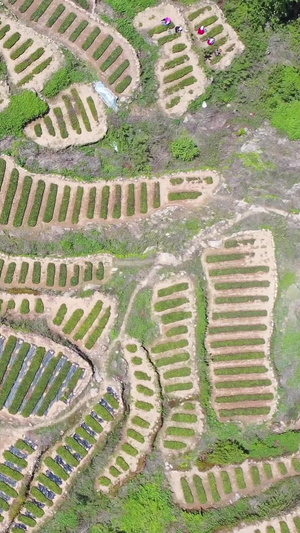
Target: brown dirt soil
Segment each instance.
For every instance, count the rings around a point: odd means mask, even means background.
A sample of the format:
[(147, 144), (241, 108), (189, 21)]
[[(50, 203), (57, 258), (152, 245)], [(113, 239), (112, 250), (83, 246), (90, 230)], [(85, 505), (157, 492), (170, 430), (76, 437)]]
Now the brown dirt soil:
[[(73, 228), (86, 226), (88, 224), (97, 224), (126, 222), (133, 218), (139, 219), (147, 217), (159, 209), (163, 209), (169, 206), (187, 206), (188, 208), (200, 206), (208, 202), (212, 196), (217, 190), (221, 182), (221, 176), (214, 171), (204, 170), (185, 173), (181, 172), (167, 175), (157, 178), (143, 178), (128, 180), (123, 179), (115, 180), (113, 184), (105, 185), (103, 181), (90, 184), (83, 183), (79, 184), (83, 189), (81, 208), (78, 217), (78, 222), (74, 222), (73, 213), (79, 183), (52, 175), (30, 174), (33, 180), (31, 192), (23, 220), (22, 228), (28, 228), (28, 221), (33, 204), (39, 179), (44, 181), (46, 185), (36, 227), (29, 226), (31, 231), (38, 231), (57, 226)], [(28, 175), (27, 171), (15, 165), (13, 158), (6, 156), (1, 157), (7, 161), (6, 172), (1, 192), (0, 203), (0, 214), (5, 203), (6, 194), (10, 185), (10, 175), (13, 168), (18, 168), (20, 176), (14, 202), (9, 219), (7, 227), (13, 227), (14, 216), (18, 209), (20, 199), (22, 198), (24, 176)], [(142, 182), (146, 182), (148, 195), (147, 213), (136, 212), (139, 205), (138, 194), (135, 194), (134, 215), (127, 216), (126, 190), (131, 182), (139, 191)], [(51, 184), (57, 184), (58, 188), (56, 204), (51, 222), (45, 224), (44, 217)], [(65, 221), (59, 220), (59, 213), (66, 184), (70, 187), (70, 200)], [(114, 218), (113, 213), (115, 201), (115, 191), (117, 185), (121, 185), (122, 193), (120, 218)], [(107, 213), (107, 218), (101, 218), (101, 201), (104, 186), (108, 186), (110, 191)], [(94, 216), (90, 219), (88, 215), (89, 195), (92, 188), (96, 188), (96, 196)], [(199, 197), (192, 199), (175, 198), (170, 200), (169, 195), (173, 193), (197, 193)], [(153, 205), (154, 190), (157, 183), (160, 190), (160, 207)], [(205, 178), (210, 178), (207, 183)], [(176, 183), (177, 179), (181, 183)]]
[[(111, 485), (108, 487), (96, 483), (97, 489), (107, 494), (115, 486), (121, 486), (128, 477), (141, 471), (144, 465), (145, 458), (151, 450), (155, 438), (158, 430), (161, 424), (161, 412), (162, 408), (159, 387), (155, 369), (148, 359), (146, 352), (142, 347), (138, 346), (134, 340), (129, 338), (125, 338), (122, 342), (123, 353), (127, 366), (127, 375), (130, 386), (130, 396), (129, 415), (124, 426), (122, 436), (119, 444), (108, 464), (105, 468), (101, 475), (110, 479)], [(145, 440), (143, 444), (139, 442), (127, 435), (127, 430), (131, 428), (142, 434)], [(138, 454), (134, 457), (121, 450), (124, 443), (128, 443), (138, 450)], [(142, 428), (133, 424), (132, 421), (135, 416), (139, 416), (149, 423), (149, 428)], [(137, 390), (137, 385), (144, 385), (154, 391), (154, 395), (149, 398)], [(116, 458), (120, 456), (130, 465), (128, 470), (123, 473), (116, 463)], [(153, 410), (146, 412), (135, 405), (137, 401), (150, 402), (153, 406)], [(141, 371), (146, 373), (150, 379), (146, 381), (136, 378), (135, 371)], [(133, 354), (126, 349), (126, 344), (135, 344), (138, 350)], [(110, 468), (114, 466), (120, 471), (120, 476), (114, 477), (110, 472)], [(142, 360), (142, 365), (134, 365), (132, 361), (133, 357), (140, 357)]]
[[(234, 415), (227, 417), (246, 422), (252, 419), (255, 421), (269, 419), (275, 411), (277, 385), (269, 357), (270, 341), (273, 329), (273, 320), (272, 315), (277, 289), (277, 271), (273, 238), (271, 232), (263, 230), (235, 234), (221, 242), (210, 243), (210, 247), (205, 250), (201, 258), (208, 285), (209, 302), (208, 309), (209, 328), (213, 328), (237, 326), (246, 327), (256, 323), (263, 330), (224, 332), (213, 333), (209, 329), (206, 338), (207, 350), (211, 357), (210, 368), (211, 381), (213, 385), (213, 404), (219, 417), (221, 410), (245, 407), (271, 407), (268, 415)], [(252, 380), (269, 379), (272, 384), (247, 388), (233, 388), (219, 389), (214, 386), (219, 382)], [(254, 359), (214, 362), (214, 357), (219, 355), (248, 353), (249, 352), (261, 352), (262, 356), (258, 359)], [(269, 286), (248, 288), (216, 289), (216, 283), (246, 282), (269, 282)], [(269, 267), (269, 272), (225, 274), (218, 272), (223, 269), (257, 267)], [(256, 310), (262, 311), (266, 316), (246, 317), (241, 316), (222, 318), (214, 313), (234, 312), (236, 313), (251, 312), (255, 313)], [(231, 396), (237, 394), (250, 394), (249, 400), (240, 402), (218, 403), (218, 397), (223, 396)], [(215, 298), (224, 297), (238, 297), (247, 296), (254, 297), (254, 301), (237, 303), (217, 303)], [(239, 339), (249, 339), (249, 345), (216, 347), (212, 344), (217, 341), (224, 341), (228, 339), (235, 341)], [(232, 367), (249, 367), (264, 366), (266, 371), (262, 373), (251, 372), (247, 373), (229, 373)], [(217, 262), (207, 262), (207, 257), (215, 255), (229, 256), (234, 253), (232, 260)], [(270, 393), (274, 395), (273, 400), (262, 400), (258, 398), (251, 400), (251, 394)], [(226, 241), (242, 241), (237, 246), (229, 247), (224, 246)], [(251, 344), (251, 339), (263, 339), (262, 344)], [(228, 374), (224, 375), (217, 374), (219, 369), (228, 369)], [(254, 238), (254, 243), (241, 243)], [(262, 295), (267, 301), (259, 300)], [(242, 254), (240, 259), (234, 254)], [(210, 275), (214, 270), (216, 275)]]
[[(236, 501), (243, 496), (253, 496), (265, 490), (274, 484), (289, 477), (299, 475), (299, 471), (295, 470), (292, 464), (292, 459), (295, 458), (299, 459), (300, 455), (299, 452), (288, 457), (284, 457), (269, 461), (261, 461), (257, 462), (250, 460), (237, 465), (233, 465), (221, 467), (216, 466), (205, 472), (201, 472), (195, 465), (188, 471), (184, 471), (169, 470), (167, 473), (175, 501), (181, 508), (192, 510), (206, 509), (212, 507), (220, 507)], [(207, 498), (207, 503), (200, 503), (198, 499), (196, 488), (193, 479), (194, 474), (200, 477), (204, 486)], [(185, 500), (180, 481), (181, 478), (186, 478), (194, 497), (194, 503), (188, 505)], [(214, 500), (210, 486), (208, 474), (213, 474), (215, 478), (220, 498), (219, 502)], [(221, 476), (221, 472), (228, 472), (232, 490), (230, 494), (226, 493)], [(235, 472), (236, 468), (240, 468), (243, 472), (246, 488), (241, 490), (238, 485)], [(251, 473), (251, 467), (257, 467), (260, 478), (260, 483), (255, 486)], [(264, 470), (264, 464), (271, 465), (273, 478), (269, 480)], [(287, 470), (286, 474), (281, 473), (278, 466), (279, 463), (284, 463)]]
[[(46, 116), (50, 118), (53, 124), (55, 131), (55, 136), (50, 135), (47, 129), (44, 121), (44, 117), (30, 123), (24, 130), (26, 135), (37, 143), (53, 150), (60, 150), (69, 146), (78, 145), (83, 145), (97, 142), (105, 136), (107, 129), (106, 113), (104, 104), (94, 89), (92, 85), (82, 84), (75, 84), (66, 90), (59, 93), (56, 98), (48, 102), (50, 109)], [(89, 121), (91, 127), (91, 131), (87, 131), (83, 119), (71, 93), (72, 88), (77, 91), (86, 111)], [(80, 127), (80, 134), (73, 129), (70, 118), (63, 99), (66, 95), (70, 100), (79, 123)], [(62, 138), (60, 132), (54, 110), (57, 107), (61, 108), (66, 127), (68, 134), (67, 138)], [(87, 102), (88, 97), (93, 98), (98, 115), (98, 120), (94, 119)], [(35, 128), (38, 124), (42, 129), (42, 136), (38, 137), (35, 132)]]
[[(103, 21), (99, 22), (99, 18), (87, 12), (73, 3), (68, 1), (64, 2), (65, 9), (63, 13), (51, 27), (47, 26), (47, 22), (60, 4), (60, 0), (54, 0), (37, 22), (30, 20), (32, 15), (38, 7), (40, 2), (35, 0), (26, 12), (22, 13), (18, 10), (23, 3), (23, 0), (18, 0), (12, 5), (6, 0), (4, 3), (10, 10), (28, 26), (56, 41), (70, 49), (74, 54), (90, 64), (93, 69), (95, 69), (100, 80), (114, 90), (114, 86), (119, 84), (126, 76), (130, 75), (132, 79), (131, 84), (123, 91), (122, 96), (130, 96), (137, 87), (140, 80), (140, 70), (136, 52), (126, 39), (111, 26)], [(113, 36), (113, 41), (109, 47), (110, 51), (114, 50), (117, 46), (121, 46), (123, 50), (117, 61), (112, 64), (107, 70), (102, 71), (100, 67), (106, 57), (104, 53), (98, 61), (92, 57), (94, 52), (108, 35)], [(110, 75), (115, 71), (116, 67), (127, 59), (129, 60), (129, 66), (112, 86), (108, 81)], [(82, 45), (95, 27), (99, 28), (101, 33), (87, 51), (82, 50)], [(70, 41), (70, 36), (78, 25), (84, 20), (89, 21), (88, 25), (75, 42)], [(63, 21), (71, 13), (75, 14), (76, 18), (63, 34), (58, 31)]]
[[(10, 26), (10, 30), (8, 31), (3, 39), (3, 43), (12, 35), (16, 32), (19, 32), (21, 36), (14, 46), (9, 49), (1, 45), (1, 52), (4, 58), (7, 67), (9, 78), (14, 85), (17, 85), (23, 78), (29, 74), (39, 65), (44, 62), (47, 58), (52, 57), (52, 60), (48, 67), (39, 74), (34, 75), (33, 79), (22, 85), (22, 89), (32, 89), (36, 91), (40, 91), (44, 88), (45, 83), (57, 70), (63, 66), (64, 62), (64, 58), (62, 53), (59, 49), (57, 45), (44, 36), (39, 35), (35, 31), (31, 30), (29, 36), (27, 27), (14, 18), (1, 12), (0, 22), (2, 27), (7, 24)], [(15, 72), (15, 68), (25, 60), (40, 47), (45, 49), (44, 54), (30, 66), (19, 73)], [(33, 43), (17, 60), (12, 60), (10, 56), (13, 52), (19, 48), (21, 44), (27, 40), (28, 36), (33, 39)]]

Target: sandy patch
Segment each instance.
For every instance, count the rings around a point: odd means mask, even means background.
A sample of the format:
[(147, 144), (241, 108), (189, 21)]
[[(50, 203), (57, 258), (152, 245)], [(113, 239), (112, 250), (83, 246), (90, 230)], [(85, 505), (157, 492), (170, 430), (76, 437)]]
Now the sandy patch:
[[(37, 120), (30, 123), (25, 129), (25, 134), (39, 144), (48, 148), (55, 150), (59, 150), (74, 145), (83, 145), (97, 142), (105, 136), (107, 129), (107, 124), (105, 106), (101, 99), (95, 91), (92, 85), (82, 84), (75, 84), (66, 90), (61, 92), (57, 97), (48, 102), (50, 110), (46, 117), (51, 120), (54, 129), (55, 135), (51, 135), (46, 127), (45, 116)], [(54, 110), (60, 107), (67, 132), (67, 137), (63, 138), (60, 131), (57, 117)], [(77, 91), (85, 110), (88, 121), (84, 122), (82, 114), (74, 98), (72, 91)], [(94, 117), (88, 104), (89, 99), (93, 100), (97, 113), (97, 118)], [(67, 98), (72, 109), (67, 109), (65, 99)], [(37, 128), (41, 128), (41, 137), (36, 134)], [(73, 128), (72, 120), (77, 121)], [(88, 131), (90, 125), (91, 131)], [(74, 127), (78, 128), (76, 131)]]
[[(63, 66), (64, 62), (63, 54), (55, 44), (45, 37), (43, 37), (32, 30), (28, 34), (28, 28), (20, 22), (9, 16), (1, 12), (0, 21), (0, 27), (2, 28), (7, 24), (10, 28), (3, 39), (4, 46), (2, 46), (1, 51), (6, 63), (10, 80), (15, 85), (21, 85), (23, 89), (33, 89), (36, 91), (41, 91), (46, 82), (57, 70)], [(44, 53), (35, 61), (19, 73), (15, 70), (26, 60), (40, 48), (44, 49)], [(15, 60), (10, 57), (29, 37), (33, 42), (27, 50)], [(9, 48), (4, 47), (7, 40), (16, 33), (20, 34), (20, 37), (14, 45)], [(35, 74), (34, 70), (44, 63), (49, 58), (51, 58), (51, 62), (42, 72)], [(27, 83), (21, 84), (21, 81), (27, 76), (32, 74), (32, 78)]]
[[(209, 303), (208, 308), (209, 329), (206, 338), (206, 346), (211, 358), (210, 365), (210, 373), (213, 386), (213, 405), (220, 417), (220, 410), (244, 407), (270, 407), (269, 414), (236, 415), (234, 419), (243, 420), (263, 420), (271, 418), (276, 408), (276, 395), (277, 385), (270, 359), (270, 341), (273, 329), (273, 320), (272, 315), (277, 289), (277, 274), (274, 243), (271, 231), (254, 231), (235, 234), (221, 242), (215, 243), (205, 250), (201, 258), (208, 284)], [(218, 403), (218, 397), (251, 393), (274, 394), (273, 399), (251, 401), (251, 395), (248, 401), (233, 403)], [(271, 380), (269, 385), (258, 385), (248, 389), (236, 387), (229, 388), (217, 388), (216, 384), (220, 382), (251, 380), (257, 381), (259, 379)], [(261, 357), (244, 360), (238, 356), (233, 362), (214, 358), (228, 354), (242, 354), (248, 352), (261, 352)], [(264, 284), (260, 287), (229, 288), (224, 285), (230, 283), (255, 283)], [(230, 368), (235, 367), (250, 367), (248, 373), (231, 373)], [(217, 261), (209, 262), (209, 257), (217, 255), (228, 256), (228, 260)], [(223, 346), (215, 344), (229, 340), (240, 344)], [(255, 367), (266, 367), (266, 372), (256, 374)], [(234, 301), (223, 301), (219, 302), (219, 298), (234, 298)], [(230, 332), (223, 331), (219, 328), (232, 328)], [(254, 345), (253, 339), (262, 339)], [(239, 269), (231, 274), (230, 269)], [(224, 317), (221, 313), (232, 313)], [(227, 369), (228, 374), (220, 374)], [(259, 272), (254, 271), (262, 267)], [(245, 302), (240, 298), (246, 298)], [(254, 372), (250, 370), (254, 366)], [(246, 341), (241, 344), (242, 339)]]
[(9, 93), (9, 88), (8, 84), (4, 81), (1, 81), (0, 84), (0, 111), (3, 111), (8, 105), (10, 100)]

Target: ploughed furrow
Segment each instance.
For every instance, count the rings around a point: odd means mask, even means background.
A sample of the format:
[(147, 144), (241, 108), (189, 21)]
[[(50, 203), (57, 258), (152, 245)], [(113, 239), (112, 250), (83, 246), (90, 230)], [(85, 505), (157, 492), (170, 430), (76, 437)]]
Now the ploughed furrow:
[[(231, 465), (220, 467), (215, 466), (211, 469), (204, 472), (199, 470), (195, 465), (189, 471), (180, 471), (172, 470), (167, 473), (173, 493), (175, 501), (183, 508), (193, 510), (224, 506), (237, 500), (242, 496), (246, 496), (259, 494), (273, 484), (281, 480), (294, 476), (300, 475), (300, 455), (298, 451), (296, 454), (268, 461), (254, 461), (248, 460), (238, 465)], [(245, 533), (252, 530), (237, 529), (235, 532), (241, 531)], [(253, 533), (258, 529), (254, 528)]]
[(40, 417), (48, 415), (52, 407), (55, 413), (65, 408), (65, 404), (76, 398), (83, 390), (91, 378), (91, 371), (89, 365), (70, 350), (48, 340), (43, 342), (40, 346), (33, 344), (29, 337), (24, 334), (17, 336), (8, 328), (1, 326), (0, 347), (0, 410), (6, 410), (12, 415), (19, 415), (23, 417), (35, 416)]
[(142, 218), (171, 205), (179, 205), (190, 207), (202, 205), (211, 199), (219, 184), (220, 178), (217, 173), (209, 171), (200, 171), (177, 174), (160, 178), (133, 180), (115, 180), (106, 184), (102, 181), (90, 184), (68, 181), (62, 177), (38, 175), (34, 174), (28, 175), (27, 171), (16, 167), (12, 158), (4, 155), (0, 160), (0, 228), (7, 228), (26, 229), (32, 231), (60, 226), (69, 228), (82, 227), (90, 223), (96, 224), (125, 222), (132, 218)]
[(56, 258), (38, 259), (38, 260), (27, 257), (10, 256), (0, 253), (0, 289), (18, 288), (37, 289), (44, 288), (63, 292), (73, 288), (79, 289), (87, 284), (92, 284), (96, 286), (107, 282), (110, 277), (113, 264), (113, 257), (107, 254), (101, 254), (91, 257), (71, 259), (60, 259)]
[(105, 386), (105, 392), (99, 400), (71, 433), (64, 438), (60, 446), (55, 447), (51, 454), (44, 456), (39, 469), (34, 477), (28, 494), (18, 515), (12, 524), (11, 531), (17, 533), (24, 529), (23, 524), (27, 526), (25, 530), (29, 531), (44, 520), (50, 513), (52, 507), (66, 491), (74, 476), (79, 470), (82, 464), (87, 462), (95, 448), (96, 444), (105, 438), (111, 431), (116, 420), (120, 417), (123, 407), (118, 386), (114, 383)]
[(129, 415), (124, 426), (121, 438), (120, 443), (102, 474), (97, 484), (98, 488), (103, 492), (109, 492), (115, 485), (119, 486), (129, 477), (142, 470), (147, 454), (151, 451), (154, 440), (161, 422), (161, 412), (162, 408), (160, 394), (156, 372), (153, 366), (148, 359), (147, 353), (142, 347), (138, 347), (136, 343), (130, 339), (126, 339), (124, 343), (123, 350), (124, 358), (127, 364), (127, 369), (128, 381), (130, 385), (130, 392)]
[(60, 2), (60, 0), (46, 0), (42, 2), (38, 0), (5, 0), (4, 4), (19, 18), (27, 25), (33, 28), (41, 34), (47, 36), (71, 50), (74, 54), (90, 64), (92, 68), (96, 70), (98, 78), (103, 82), (117, 95), (129, 96), (138, 87), (140, 76), (140, 71), (138, 59), (135, 50), (127, 40), (111, 26), (102, 22), (88, 12), (84, 12), (74, 4), (70, 2)]
[(236, 234), (229, 239), (224, 240), (221, 247), (206, 249), (202, 256), (202, 262), (208, 283), (208, 293), (209, 297), (208, 314), (209, 325), (207, 329), (206, 344), (210, 358), (213, 392), (213, 404), (220, 420), (264, 420), (271, 417), (275, 408), (277, 387), (269, 357), (269, 349), (273, 326), (272, 315), (277, 287), (277, 273), (273, 237), (270, 231), (255, 231)]

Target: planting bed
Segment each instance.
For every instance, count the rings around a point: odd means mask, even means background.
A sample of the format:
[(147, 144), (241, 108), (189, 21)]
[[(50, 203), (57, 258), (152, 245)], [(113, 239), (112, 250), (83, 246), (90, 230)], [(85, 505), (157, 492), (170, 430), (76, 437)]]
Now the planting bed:
[(234, 529), (232, 533), (298, 533), (300, 528), (300, 511), (299, 506), (295, 511), (272, 519), (245, 525)]
[(63, 56), (59, 48), (48, 40), (42, 37), (31, 30), (29, 35), (27, 27), (1, 12), (0, 21), (0, 42), (1, 52), (7, 66), (9, 76), (13, 84), (23, 88), (31, 88), (37, 91), (41, 91), (47, 79), (57, 70), (63, 65)]
[[(107, 124), (104, 104), (91, 85), (75, 84), (65, 91), (62, 91), (56, 98), (49, 102), (50, 110), (48, 114), (41, 118), (30, 123), (25, 129), (25, 134), (39, 144), (55, 150), (59, 150), (71, 145), (82, 145), (96, 142), (105, 136), (107, 129)], [(53, 205), (54, 207), (57, 190), (53, 192)], [(54, 213), (49, 213), (49, 219)]]
[(199, 171), (184, 173), (180, 173), (158, 179), (121, 180), (105, 185), (103, 181), (90, 184), (81, 184), (58, 177), (33, 174), (29, 176), (25, 170), (15, 166), (14, 161), (11, 157), (3, 156), (0, 160), (0, 227), (40, 229), (57, 225), (68, 227), (84, 226), (88, 223), (107, 223), (124, 222), (131, 218), (148, 216), (157, 210), (171, 205), (198, 206), (208, 201), (219, 185), (220, 179), (219, 175), (212, 171)]
[[(271, 485), (283, 479), (300, 474), (300, 452), (292, 456), (284, 457), (275, 460), (258, 462), (250, 461), (246, 461), (238, 465), (232, 465), (224, 467), (215, 467), (202, 473), (195, 465), (188, 471), (169, 471), (168, 476), (174, 495), (175, 501), (182, 507), (190, 510), (213, 507), (222, 506), (237, 500), (242, 496), (254, 495), (266, 489)], [(255, 528), (248, 530), (255, 532)], [(247, 529), (241, 531), (246, 533)]]
[(16, 288), (39, 289), (41, 288), (59, 291), (66, 291), (72, 288), (79, 289), (88, 284), (95, 286), (105, 283), (110, 278), (111, 270), (113, 263), (113, 257), (107, 254), (91, 256), (74, 259), (60, 259), (56, 258), (35, 260), (29, 257), (24, 258), (8, 256), (0, 253), (0, 289)]
[[(193, 49), (191, 36), (186, 30), (186, 23), (181, 11), (171, 4), (164, 4), (154, 8), (148, 8), (137, 15), (134, 21), (136, 29), (152, 39), (154, 43), (159, 45), (160, 49), (160, 56), (156, 66), (156, 74), (159, 85), (158, 93), (159, 97), (159, 102), (163, 110), (168, 114), (176, 116), (181, 116), (187, 109), (190, 102), (205, 92), (205, 90), (209, 83), (204, 71), (199, 64), (199, 60), (197, 55)], [(185, 30), (180, 34), (175, 34), (174, 24), (170, 27), (166, 27), (161, 24), (162, 16), (169, 16), (176, 25), (181, 25)]]
[(206, 249), (202, 256), (202, 262), (208, 283), (209, 297), (208, 315), (209, 323), (206, 339), (206, 344), (210, 359), (210, 365), (213, 390), (213, 404), (220, 420), (263, 421), (271, 417), (275, 409), (276, 401), (276, 383), (269, 358), (269, 349), (273, 326), (272, 314), (277, 288), (277, 272), (273, 238), (270, 231), (263, 230), (236, 234), (222, 242), (222, 246)]
[(16, 502), (16, 498), (20, 496), (24, 489), (24, 476), (28, 475), (31, 471), (37, 454), (36, 453), (37, 445), (25, 436), (21, 439), (19, 439), (12, 445), (3, 452), (0, 464), (0, 515), (1, 531), (7, 531), (11, 511)]
[(39, 316), (46, 319), (50, 329), (67, 339), (72, 343), (79, 346), (84, 351), (94, 351), (110, 329), (116, 313), (116, 303), (113, 299), (109, 299), (97, 293), (88, 298), (62, 297), (57, 296), (55, 299), (46, 295), (41, 298), (37, 296), (29, 294), (24, 295), (20, 294), (14, 295), (13, 300), (8, 293), (0, 293), (1, 314), (10, 313), (16, 313), (23, 316), (26, 315), (31, 318), (34, 316)]
[[(236, 32), (226, 21), (222, 10), (214, 3), (208, 3), (205, 5), (199, 3), (199, 5), (195, 4), (192, 7), (185, 10), (185, 19), (190, 31), (195, 37), (197, 45), (203, 50), (204, 56), (207, 60), (208, 65), (213, 68), (223, 69), (229, 66), (235, 57), (243, 52), (245, 48), (244, 44), (240, 40)], [(197, 34), (197, 30), (203, 24), (208, 32), (203, 36)], [(215, 44), (212, 46), (208, 46), (207, 39), (212, 37), (215, 38)], [(215, 55), (216, 49), (221, 51), (221, 55)]]
[(100, 22), (99, 18), (83, 11), (74, 4), (53, 0), (42, 3), (38, 0), (27, 2), (23, 0), (5, 0), (4, 4), (28, 25), (35, 29), (43, 35), (46, 35), (70, 49), (74, 54), (90, 64), (97, 74), (98, 78), (114, 91), (118, 95), (129, 96), (137, 88), (139, 81), (139, 64), (136, 53), (128, 41), (111, 26), (104, 22)]
[(150, 356), (159, 373), (164, 397), (173, 400), (181, 400), (199, 395), (199, 383), (196, 360), (196, 350), (194, 330), (194, 325), (196, 318), (194, 289), (190, 278), (180, 276), (157, 284), (153, 293), (153, 312), (160, 325), (161, 337), (150, 349)]
[(171, 455), (189, 451), (196, 447), (203, 432), (203, 413), (198, 398), (192, 401), (186, 401), (175, 407), (172, 407), (168, 416), (164, 418), (164, 422), (160, 436), (160, 447), (162, 452), (167, 458)]
[[(0, 409), (6, 409), (12, 415), (18, 414), (24, 417), (35, 416), (44, 416), (55, 410), (56, 413), (64, 407), (62, 403), (56, 404), (60, 401), (67, 403), (81, 393), (91, 377), (91, 371), (89, 365), (72, 351), (50, 341), (24, 334), (17, 336), (9, 329), (1, 326), (0, 349)], [(34, 342), (39, 341), (40, 345), (36, 346)]]
[[(34, 477), (31, 486), (20, 513), (13, 523), (11, 531), (17, 533), (25, 529), (21, 526), (26, 523), (27, 531), (39, 524), (50, 514), (52, 506), (58, 503), (60, 496), (64, 495), (74, 476), (90, 457), (96, 445), (112, 430), (113, 424), (119, 417), (122, 411), (122, 405), (119, 387), (114, 383), (107, 386), (105, 392), (89, 413), (64, 441), (49, 455), (43, 458), (41, 467)], [(31, 522), (25, 520), (30, 512)]]
[(128, 418), (124, 426), (120, 444), (108, 464), (99, 480), (99, 489), (103, 492), (107, 492), (116, 485), (119, 486), (129, 477), (131, 478), (133, 473), (141, 471), (144, 465), (144, 459), (151, 449), (155, 437), (161, 421), (161, 401), (156, 373), (155, 369), (149, 360), (146, 352), (143, 347), (139, 347), (130, 339), (126, 339), (123, 348), (124, 358), (127, 364), (128, 380), (130, 384), (130, 410)]

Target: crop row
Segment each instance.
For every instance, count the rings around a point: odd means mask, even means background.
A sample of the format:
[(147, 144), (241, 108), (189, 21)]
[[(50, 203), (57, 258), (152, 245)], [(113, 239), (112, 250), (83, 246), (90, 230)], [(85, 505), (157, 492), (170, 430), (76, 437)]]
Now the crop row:
[(246, 526), (242, 525), (234, 529), (232, 533), (298, 533), (300, 530), (300, 511), (298, 506), (293, 512), (274, 518), (269, 519), (253, 524), (249, 524)]
[(58, 51), (56, 54), (50, 45), (40, 37), (33, 34), (26, 40), (26, 27), (15, 21), (2, 13), (0, 24), (0, 39), (2, 47), (2, 53), (7, 61), (10, 75), (14, 83), (20, 86), (24, 86), (41, 89), (47, 76), (47, 70), (50, 64), (53, 69), (59, 68), (60, 61)]
[(215, 468), (203, 472), (194, 467), (189, 472), (181, 472), (175, 471), (170, 473), (171, 484), (180, 483), (181, 489), (181, 494), (175, 494), (182, 506), (192, 509), (198, 509), (202, 507), (220, 506), (232, 501), (237, 496), (246, 495), (255, 491), (259, 491), (264, 490), (273, 483), (277, 482), (281, 479), (293, 476), (300, 474), (300, 461), (299, 456), (290, 456), (268, 462), (266, 461), (256, 462), (246, 461), (238, 466), (230, 466), (226, 468), (213, 467)]
[[(77, 144), (81, 145), (100, 140), (105, 135), (107, 127), (106, 122), (106, 116), (104, 106), (98, 96), (96, 101), (95, 93), (91, 86), (77, 84), (72, 86), (72, 88), (62, 92), (55, 100), (54, 104), (49, 103), (50, 107), (49, 113), (43, 117), (31, 123), (26, 127), (25, 132), (28, 136), (40, 144), (46, 146), (50, 145), (54, 149), (60, 149), (67, 146)], [(52, 184), (52, 194), (53, 198), (49, 200), (48, 212), (45, 212), (45, 222), (51, 221), (53, 217), (53, 212), (57, 194), (57, 185)]]
[(130, 414), (124, 427), (120, 445), (99, 480), (99, 489), (106, 492), (113, 486), (122, 482), (128, 477), (140, 470), (143, 458), (149, 452), (157, 430), (159, 426), (161, 415), (161, 405), (157, 380), (155, 370), (149, 361), (146, 352), (143, 348), (138, 348), (135, 343), (129, 343), (124, 349), (124, 357), (128, 366), (128, 375), (130, 386)]
[(37, 0), (8, 0), (4, 2), (18, 15), (32, 24), (36, 24), (40, 32), (54, 36), (72, 49), (76, 54), (89, 61), (93, 67), (97, 69), (99, 77), (104, 79), (114, 89), (117, 94), (123, 93), (131, 84), (135, 84), (139, 76), (137, 58), (133, 49), (115, 30), (111, 31), (100, 23), (96, 24), (94, 19), (89, 18), (88, 14), (83, 18), (82, 12), (74, 6), (72, 7), (65, 4), (59, 4), (54, 8), (50, 0), (45, 0), (41, 3)]
[(16, 228), (26, 226), (33, 228), (40, 225), (59, 224), (69, 226), (102, 220), (112, 222), (124, 220), (128, 217), (145, 215), (173, 203), (196, 202), (202, 202), (212, 194), (218, 185), (218, 177), (196, 181), (193, 173), (190, 181), (189, 174), (180, 179), (180, 183), (174, 183), (175, 178), (160, 180), (151, 180), (132, 183), (124, 181), (107, 185), (100, 182), (94, 185), (77, 185), (71, 182), (67, 185), (65, 180), (45, 181), (44, 176), (28, 176), (25, 172), (12, 167), (12, 158), (0, 158), (0, 226), (10, 225)]
[(97, 262), (86, 261), (69, 263), (58, 260), (45, 260), (35, 261), (29, 258), (26, 260), (20, 257), (13, 260), (7, 256), (0, 256), (0, 286), (6, 289), (8, 285), (13, 285), (14, 288), (19, 287), (36, 288), (41, 287), (54, 288), (60, 290), (76, 287), (88, 282), (98, 283), (103, 281), (107, 276), (106, 268), (108, 264), (101, 261)]
[(51, 456), (47, 456), (42, 462), (41, 469), (35, 476), (31, 485), (30, 491), (24, 503), (20, 513), (14, 522), (11, 530), (15, 533), (19, 533), (20, 529), (24, 529), (23, 524), (27, 526), (26, 530), (30, 527), (34, 527), (45, 514), (47, 507), (52, 507), (57, 500), (65, 491), (65, 486), (72, 476), (76, 473), (82, 462), (94, 449), (101, 436), (105, 435), (111, 428), (111, 424), (118, 415), (120, 411), (120, 401), (119, 396), (112, 387), (107, 387), (107, 391), (98, 403), (94, 405), (92, 410), (70, 436), (66, 437), (63, 444), (56, 449)]
[(43, 347), (39, 347), (10, 335), (7, 340), (1, 335), (0, 356), (1, 367), (0, 376), (0, 409), (6, 408), (12, 414), (20, 414), (25, 417), (32, 415), (43, 416), (47, 414), (52, 405), (63, 398), (68, 401), (84, 374), (84, 368), (78, 368), (78, 364), (70, 362), (67, 357), (60, 352), (56, 355), (53, 349), (47, 350)]
[(207, 249), (203, 255), (202, 259), (209, 285), (209, 324), (206, 342), (211, 359), (214, 387), (214, 404), (220, 419), (235, 417), (241, 419), (248, 416), (264, 419), (271, 414), (275, 399), (274, 380), (268, 356), (268, 348), (271, 331), (271, 313), (275, 297), (276, 283), (276, 267), (272, 234), (265, 231), (257, 231), (250, 234), (237, 235), (235, 239), (225, 240), (221, 249)]
[(203, 418), (199, 402), (197, 400), (192, 402), (184, 402), (178, 406), (172, 408), (168, 417), (164, 419), (162, 442), (162, 451), (167, 454), (181, 452), (187, 452), (195, 447), (202, 432), (203, 428)]
[(0, 522), (4, 521), (4, 515), (9, 512), (13, 505), (15, 500), (19, 495), (22, 482), (24, 475), (28, 466), (28, 455), (32, 455), (37, 446), (28, 438), (24, 437), (23, 439), (19, 439), (8, 449), (3, 452), (3, 456), (4, 462), (0, 462)]

